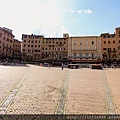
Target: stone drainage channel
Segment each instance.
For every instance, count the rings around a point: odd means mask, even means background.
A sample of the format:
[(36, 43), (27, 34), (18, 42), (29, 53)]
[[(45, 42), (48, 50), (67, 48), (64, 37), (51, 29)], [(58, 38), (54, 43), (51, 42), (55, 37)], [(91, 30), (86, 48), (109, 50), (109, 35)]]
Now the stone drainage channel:
[(27, 76), (30, 70), (30, 68), (28, 68), (27, 72), (24, 74), (22, 78), (12, 91), (11, 91), (7, 97), (6, 99), (5, 97), (5, 99), (1, 105), (0, 106), (0, 114), (6, 114), (6, 111), (8, 107), (12, 101), (14, 97), (18, 91), (23, 82)]
[(107, 110), (108, 114), (116, 114), (115, 109), (114, 101), (112, 100), (112, 96), (110, 91), (109, 84), (108, 85), (106, 75), (104, 69), (102, 72), (103, 80), (103, 82), (105, 94), (107, 105)]
[(68, 84), (69, 74), (69, 69), (66, 74), (66, 76), (63, 83), (61, 94), (61, 95), (57, 108), (56, 106), (55, 114), (60, 115), (66, 114), (65, 113), (65, 105), (67, 93)]

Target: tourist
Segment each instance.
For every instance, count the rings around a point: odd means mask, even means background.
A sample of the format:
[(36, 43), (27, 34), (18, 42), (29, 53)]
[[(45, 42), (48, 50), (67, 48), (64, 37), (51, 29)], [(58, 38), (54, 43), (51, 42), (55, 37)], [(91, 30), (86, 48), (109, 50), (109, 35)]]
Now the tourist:
[(64, 66), (62, 62), (62, 71)]
[(48, 67), (50, 70), (50, 66), (48, 62)]

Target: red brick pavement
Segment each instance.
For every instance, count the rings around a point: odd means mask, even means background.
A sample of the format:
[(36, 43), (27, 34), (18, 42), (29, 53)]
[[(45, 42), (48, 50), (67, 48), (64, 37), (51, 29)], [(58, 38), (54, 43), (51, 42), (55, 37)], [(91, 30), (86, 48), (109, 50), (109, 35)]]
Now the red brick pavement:
[(112, 69), (105, 69), (106, 76), (108, 84), (110, 88), (110, 90), (114, 104), (116, 106), (114, 106), (116, 110), (116, 114), (120, 114), (120, 69), (116, 68)]
[(102, 72), (98, 70), (84, 69), (79, 69), (77, 70), (70, 70), (69, 76), (68, 91), (68, 95), (66, 104), (66, 113), (69, 114), (101, 114), (105, 114), (107, 112), (105, 96), (104, 88), (103, 83), (103, 78), (101, 73)]
[[(106, 77), (107, 84), (110, 90), (111, 97), (115, 108), (115, 113), (120, 113), (120, 84), (119, 79), (120, 81), (119, 72), (120, 74), (120, 69), (112, 69), (98, 70), (94, 70), (86, 68), (82, 68), (84, 69), (70, 69), (69, 72), (69, 77), (67, 87), (67, 92), (65, 104), (65, 109), (64, 109), (66, 114), (104, 114), (108, 113), (108, 107), (106, 98), (106, 94), (104, 82), (103, 83), (104, 79), (103, 73), (105, 73)], [(46, 67), (34, 66), (30, 65), (30, 70), (27, 76), (20, 87), (16, 95), (13, 99), (11, 103), (8, 107), (6, 113), (13, 114), (34, 114), (32, 113), (39, 114), (43, 113), (46, 114), (51, 114), (55, 113), (60, 100), (61, 94), (61, 92), (66, 75), (68, 69), (61, 70), (61, 68), (50, 68), (50, 69)], [(1, 105), (9, 93), (15, 86), (26, 72), (28, 68), (26, 66), (25, 68), (19, 67), (13, 68), (9, 67), (9, 69), (6, 67), (2, 67), (4, 68), (0, 68), (0, 83), (1, 81), (0, 88), (0, 99)]]
[(34, 114), (32, 113), (41, 114), (53, 114), (55, 111), (57, 105), (60, 98), (62, 84), (66, 74), (66, 70), (63, 70), (63, 71), (59, 68), (50, 68), (50, 69), (46, 67), (32, 66), (32, 68), (30, 71), (30, 72), (26, 78), (23, 84), (20, 88), (19, 91), (14, 98), (13, 101), (9, 107), (8, 106), (7, 113), (12, 114)]
[(24, 67), (20, 66), (22, 67), (18, 67), (4, 66), (0, 66), (0, 103), (1, 105), (4, 100), (8, 95), (14, 87), (19, 81), (29, 68), (30, 67)]

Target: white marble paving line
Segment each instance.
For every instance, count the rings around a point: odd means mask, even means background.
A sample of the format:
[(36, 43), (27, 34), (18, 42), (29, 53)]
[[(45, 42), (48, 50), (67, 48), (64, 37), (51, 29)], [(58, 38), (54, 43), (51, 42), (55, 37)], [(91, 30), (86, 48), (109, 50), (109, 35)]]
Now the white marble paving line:
[(23, 82), (27, 76), (30, 70), (30, 69), (29, 67), (26, 73), (25, 73), (19, 82), (16, 86), (15, 88), (14, 86), (14, 88), (9, 94), (7, 97), (6, 99), (5, 97), (5, 99), (0, 107), (0, 114), (5, 114), (8, 107), (12, 101), (18, 91), (21, 86)]
[(105, 94), (106, 95), (105, 98), (106, 96), (107, 108), (108, 114), (116, 114), (115, 110), (115, 106), (113, 100), (112, 101), (112, 96), (110, 91), (109, 84), (108, 85), (106, 75), (103, 69), (102, 73), (103, 77), (103, 81)]
[(68, 84), (69, 74), (69, 69), (66, 74), (66, 77), (65, 77), (62, 89), (61, 93), (61, 97), (58, 104), (57, 108), (55, 112), (55, 114), (61, 115), (65, 113), (65, 105), (67, 93)]

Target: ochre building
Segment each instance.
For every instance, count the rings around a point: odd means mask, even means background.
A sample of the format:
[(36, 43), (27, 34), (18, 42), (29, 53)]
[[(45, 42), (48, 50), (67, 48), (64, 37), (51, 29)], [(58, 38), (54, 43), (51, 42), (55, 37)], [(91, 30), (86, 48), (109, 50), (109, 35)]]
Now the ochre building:
[(116, 28), (114, 33), (112, 34), (106, 33), (102, 33), (100, 37), (101, 39), (102, 54), (102, 61), (105, 63), (120, 63), (120, 28)]
[(57, 62), (76, 63), (120, 63), (120, 28), (116, 28), (114, 33), (111, 34), (107, 33), (103, 33), (99, 36), (73, 36), (69, 37), (69, 34), (63, 34), (63, 38), (45, 38), (44, 36), (40, 35), (29, 35), (23, 34), (22, 37), (22, 59), (26, 61), (31, 61), (50, 62)]
[(102, 59), (101, 43), (101, 40), (99, 36), (79, 36), (75, 37), (69, 37), (68, 44), (68, 55), (69, 61), (71, 61), (73, 63), (98, 63), (98, 62), (100, 63)]
[(22, 37), (22, 59), (26, 61), (41, 62), (51, 62), (49, 63), (56, 62), (61, 62), (65, 61), (64, 62), (68, 61), (67, 57), (68, 55), (68, 36), (69, 38), (68, 34), (63, 34), (63, 38), (44, 38), (44, 36), (38, 35), (29, 35), (23, 34)]

